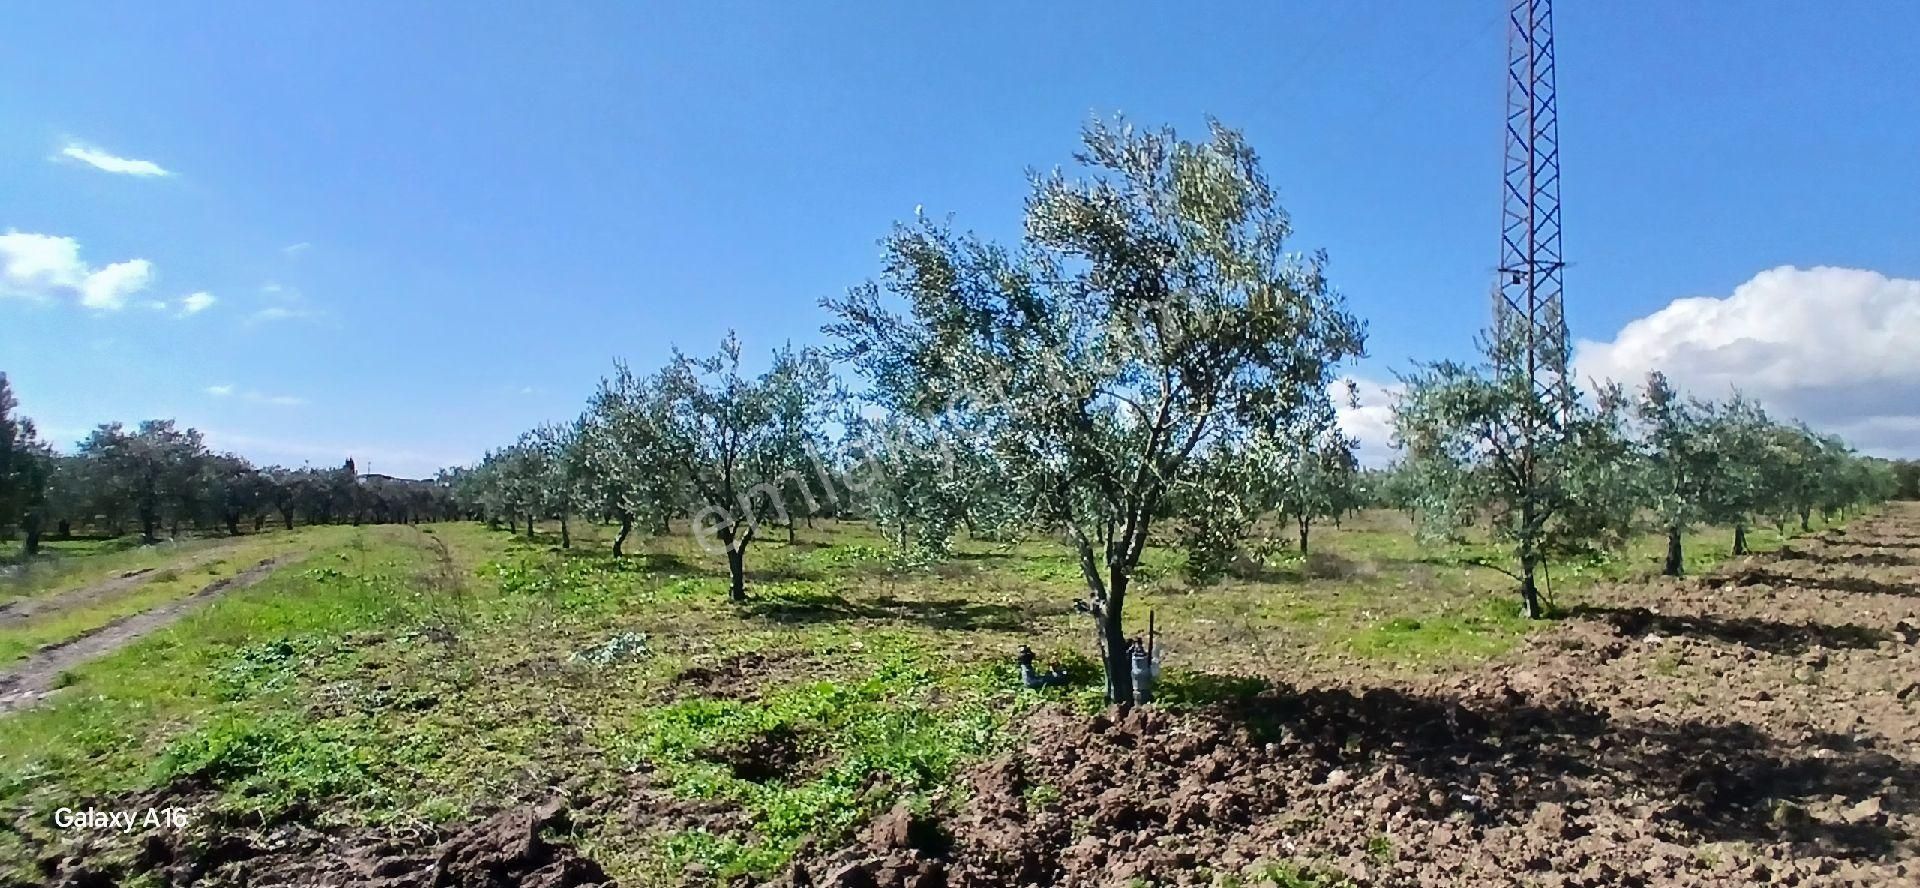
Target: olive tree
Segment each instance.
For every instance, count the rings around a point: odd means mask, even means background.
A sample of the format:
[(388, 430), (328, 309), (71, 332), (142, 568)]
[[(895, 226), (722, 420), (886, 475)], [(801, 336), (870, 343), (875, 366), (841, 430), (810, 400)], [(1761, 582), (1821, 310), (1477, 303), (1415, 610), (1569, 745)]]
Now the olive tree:
[[(1536, 619), (1545, 616), (1538, 573), (1551, 557), (1619, 546), (1630, 532), (1641, 485), (1639, 461), (1622, 427), (1622, 399), (1617, 389), (1607, 389), (1592, 405), (1570, 392), (1563, 406), (1543, 399), (1525, 370), (1501, 369), (1522, 365), (1489, 360), (1487, 367), (1448, 361), (1425, 365), (1403, 378), (1406, 390), (1395, 406), (1395, 441), (1405, 452), (1406, 469), (1420, 479), (1418, 508), (1424, 533), (1449, 532), (1482, 521), (1496, 539), (1512, 546), (1512, 569), (1496, 564), (1482, 565), (1506, 573), (1518, 583), (1526, 617)], [(1490, 358), (1513, 346), (1497, 326), (1481, 340)]]
[(1332, 426), (1297, 438), (1282, 465), (1282, 473), (1276, 476), (1281, 514), (1292, 521), (1298, 533), (1298, 551), (1304, 555), (1308, 550), (1310, 530), (1314, 523), (1322, 518), (1337, 521), (1357, 505), (1360, 493), (1358, 486), (1360, 481), (1356, 442)]
[(533, 501), (532, 511), (542, 516), (558, 518), (560, 524), (562, 549), (571, 549), (571, 518), (585, 498), (585, 469), (580, 444), (580, 422), (567, 424), (546, 423), (523, 435), (520, 444), (526, 453), (529, 490)]
[(202, 483), (208, 491), (203, 498), (209, 503), (211, 512), (231, 535), (239, 535), (241, 521), (251, 518), (257, 532), (272, 501), (272, 482), (269, 476), (259, 471), (242, 458), (231, 454), (218, 454), (208, 459), (202, 469)]
[(1631, 403), (1631, 412), (1639, 431), (1644, 463), (1648, 507), (1667, 541), (1664, 574), (1678, 577), (1683, 571), (1683, 536), (1694, 525), (1713, 516), (1717, 504), (1727, 499), (1734, 475), (1714, 433), (1714, 405), (1683, 398), (1662, 372), (1654, 371)]
[(1205, 482), (1182, 484), (1177, 492), (1181, 500), (1179, 538), (1187, 557), (1186, 572), (1190, 581), (1207, 585), (1224, 575), (1234, 557), (1245, 554), (1262, 561), (1290, 544), (1305, 554), (1312, 525), (1322, 518), (1336, 519), (1358, 505), (1359, 477), (1354, 441), (1339, 431), (1329, 402), (1324, 409), (1303, 411), (1287, 429), (1263, 429), (1215, 443), (1196, 455), (1192, 475)]
[(196, 502), (194, 483), (208, 454), (198, 430), (178, 427), (172, 420), (144, 420), (134, 432), (128, 432), (119, 422), (99, 426), (79, 447), (81, 455), (95, 462), (99, 483), (110, 491), (104, 495), (114, 503), (124, 503), (137, 517), (145, 543), (157, 542), (157, 528), (163, 517), (177, 520)]
[(1748, 550), (1747, 531), (1752, 524), (1767, 515), (1778, 497), (1777, 489), (1769, 480), (1769, 436), (1776, 425), (1760, 405), (1736, 393), (1732, 398), (1713, 407), (1705, 421), (1712, 451), (1716, 456), (1718, 482), (1706, 502), (1705, 519), (1713, 524), (1730, 525), (1733, 529), (1732, 555), (1745, 555)]
[(1196, 457), (1261, 429), (1284, 425), (1302, 409), (1325, 400), (1334, 366), (1363, 352), (1363, 329), (1326, 281), (1323, 256), (1286, 253), (1291, 226), (1249, 143), (1237, 132), (1214, 122), (1205, 141), (1183, 142), (1170, 130), (1093, 122), (1084, 129), (1077, 178), (1060, 171), (1033, 175), (1021, 242), (999, 245), (926, 218), (897, 226), (885, 242), (883, 276), (828, 302), (838, 354), (872, 383), (875, 398), (892, 411), (924, 419), (957, 416), (980, 435), (1030, 524), (1062, 533), (1077, 555), (1098, 629), (1110, 700), (1134, 699), (1124, 616), (1130, 584), (1155, 528), (1206, 497), (1178, 492), (1216, 484)]
[(953, 445), (942, 428), (900, 416), (879, 418), (854, 418), (848, 421), (848, 436), (843, 448), (851, 463), (846, 482), (874, 522), (890, 531), (898, 550), (943, 555), (950, 551), (952, 539), (965, 520), (971, 489), (959, 472)]
[(623, 364), (616, 364), (614, 375), (602, 379), (581, 420), (577, 450), (585, 508), (616, 520), (620, 526), (611, 549), (619, 557), (637, 522), (652, 532), (664, 532), (679, 495), (679, 467), (669, 460), (661, 441), (666, 406), (658, 391)]
[(38, 438), (33, 421), (19, 414), (6, 374), (0, 372), (0, 535), (19, 527), (25, 538), (25, 555), (37, 553), (48, 483), (52, 472), (53, 455), (50, 448)]
[(1790, 523), (1797, 519), (1801, 532), (1810, 531), (1812, 514), (1834, 496), (1829, 489), (1841, 475), (1849, 454), (1845, 444), (1837, 438), (1824, 437), (1802, 423), (1775, 425), (1767, 443), (1769, 484), (1777, 491), (1771, 509), (1776, 527), (1784, 532)]
[(56, 459), (51, 447), (39, 438), (33, 420), (18, 414), (17, 404), (4, 373), (0, 373), (0, 534), (18, 527), (24, 539), (23, 553), (29, 556), (37, 554), (49, 503), (49, 489), (54, 479)]
[(740, 341), (730, 333), (714, 356), (696, 359), (677, 351), (652, 384), (662, 402), (655, 418), (657, 451), (674, 470), (689, 501), (694, 535), (704, 546), (716, 541), (728, 560), (731, 600), (745, 601), (745, 554), (769, 516), (782, 523), (792, 521), (788, 491), (797, 491), (809, 511), (820, 506), (806, 472), (812, 467), (805, 428), (816, 413), (816, 400), (828, 391), (826, 367), (815, 353), (785, 348), (774, 352), (770, 369), (755, 378), (742, 372)]

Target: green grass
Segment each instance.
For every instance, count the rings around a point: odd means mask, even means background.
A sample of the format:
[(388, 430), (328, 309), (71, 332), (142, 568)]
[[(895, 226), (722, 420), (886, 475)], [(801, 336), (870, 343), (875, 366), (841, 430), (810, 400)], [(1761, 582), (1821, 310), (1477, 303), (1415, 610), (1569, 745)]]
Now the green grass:
[[(715, 879), (774, 875), (806, 836), (828, 844), (900, 797), (919, 805), (952, 792), (968, 763), (1012, 742), (1015, 714), (1045, 699), (1093, 710), (1102, 704), (1088, 621), (1069, 606), (1084, 594), (1076, 562), (1052, 541), (961, 542), (955, 558), (938, 564), (897, 556), (880, 530), (824, 520), (790, 547), (776, 536), (748, 550), (750, 604), (729, 604), (724, 566), (682, 534), (631, 541), (632, 557), (612, 559), (607, 527), (575, 526), (575, 549), (560, 552), (548, 527), (533, 542), (471, 524), (319, 529), (262, 540), (309, 541), (314, 553), (110, 656), (71, 671), (67, 688), (46, 706), (0, 718), (0, 808), (19, 831), (0, 830), (0, 867), (30, 881), (34, 846), (50, 840), (47, 810), (165, 788), (205, 793), (214, 810), (260, 820), (317, 810), (328, 825), (437, 824), (563, 791), (578, 801), (633, 799), (637, 772), (654, 791), (739, 812), (738, 831), (675, 822), (639, 829), (618, 806), (575, 810), (574, 836), (623, 885), (677, 884), (690, 871)], [(1152, 612), (1169, 665), (1158, 699), (1172, 708), (1204, 706), (1258, 692), (1317, 655), (1336, 655), (1344, 669), (1446, 668), (1500, 655), (1539, 626), (1521, 619), (1511, 579), (1468, 562), (1500, 555), (1485, 544), (1422, 545), (1399, 516), (1375, 512), (1314, 532), (1312, 556), (1282, 554), (1200, 588), (1180, 576), (1178, 552), (1153, 550), (1128, 607), (1137, 632)], [(1563, 606), (1660, 567), (1661, 540), (1647, 537), (1613, 559), (1552, 568)], [(0, 632), (0, 655), (201, 586), (211, 577), (195, 568), (66, 626), (53, 619)], [(1074, 687), (1037, 694), (1019, 688), (1011, 657), (1022, 643), (1075, 677)], [(1340, 884), (1312, 870), (1280, 864), (1222, 879), (1289, 888)], [(1689, 539), (1690, 567), (1723, 559), (1731, 534), (1706, 530)], [(1777, 535), (1753, 531), (1755, 549), (1779, 546)], [(1027, 802), (1044, 806), (1050, 787), (1034, 786)], [(225, 554), (222, 571), (258, 561)]]
[(130, 571), (159, 568), (221, 546), (232, 538), (218, 537), (198, 538), (141, 546), (137, 535), (100, 540), (47, 541), (43, 547), (42, 555), (0, 574), (0, 602), (55, 595), (115, 577)]
[[(263, 638), (301, 639), (288, 647), (311, 659), (339, 656), (341, 632), (408, 621), (408, 601), (395, 593), (422, 555), (390, 532), (342, 531), (365, 544), (350, 572), (321, 574), (305, 566), (322, 561), (342, 562), (339, 552), (315, 557), (277, 572), (253, 588), (238, 590), (120, 651), (72, 670), (66, 688), (49, 704), (0, 718), (0, 804), (16, 824), (41, 835), (52, 828), (43, 813), (57, 807), (159, 787), (192, 775), (212, 782), (233, 809), (269, 813), (303, 801), (337, 797), (362, 786), (352, 762), (376, 762), (389, 751), (376, 735), (299, 717), (308, 694), (290, 660), (281, 669), (263, 666), (258, 646)], [(20, 877), (30, 862), (0, 859)]]
[(1225, 884), (1255, 888), (1341, 888), (1350, 884), (1348, 880), (1310, 868), (1283, 862), (1268, 862), (1251, 867), (1244, 876), (1226, 880)]
[[(144, 581), (114, 594), (66, 608), (47, 609), (21, 620), (0, 624), (0, 665), (19, 660), (43, 646), (76, 638), (123, 617), (133, 615), (191, 594), (224, 575), (239, 572), (269, 557), (284, 556), (323, 547), (338, 547), (348, 537), (349, 527), (303, 528), (293, 533), (246, 538), (221, 546), (218, 559), (194, 563), (192, 569), (161, 568), (140, 579)], [(166, 555), (174, 561), (204, 557), (175, 549)], [(150, 560), (164, 554), (155, 550), (138, 553)], [(63, 585), (61, 591), (71, 591), (71, 583)]]
[(1534, 627), (1522, 614), (1517, 600), (1489, 595), (1459, 608), (1446, 610), (1429, 616), (1403, 616), (1391, 618), (1352, 635), (1347, 645), (1353, 652), (1364, 655), (1412, 662), (1440, 659), (1485, 659), (1505, 652)]
[(771, 876), (805, 837), (834, 840), (903, 797), (924, 804), (928, 794), (949, 784), (963, 764), (1002, 743), (1007, 707), (987, 705), (985, 694), (933, 704), (931, 692), (940, 682), (902, 657), (859, 683), (811, 682), (781, 688), (755, 702), (698, 697), (671, 703), (644, 714), (634, 725), (629, 756), (670, 781), (675, 792), (687, 797), (728, 800), (747, 813), (754, 827), (751, 840), (721, 839), (699, 830), (677, 833), (663, 841), (661, 859), (668, 869), (697, 866), (723, 880), (742, 875)]

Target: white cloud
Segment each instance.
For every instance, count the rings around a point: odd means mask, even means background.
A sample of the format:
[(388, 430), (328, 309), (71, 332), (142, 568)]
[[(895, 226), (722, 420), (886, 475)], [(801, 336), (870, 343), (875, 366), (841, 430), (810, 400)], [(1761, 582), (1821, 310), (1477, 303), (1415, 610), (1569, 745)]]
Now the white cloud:
[(144, 259), (135, 259), (111, 264), (88, 275), (82, 282), (80, 288), (80, 301), (83, 306), (99, 310), (116, 311), (123, 307), (127, 296), (145, 289), (152, 279), (152, 264)]
[(1357, 452), (1361, 464), (1367, 466), (1383, 466), (1393, 459), (1397, 452), (1392, 446), (1393, 424), (1393, 406), (1404, 387), (1398, 383), (1384, 383), (1358, 377), (1347, 376), (1337, 380), (1331, 388), (1330, 394), (1335, 405), (1338, 423), (1343, 432), (1358, 442)]
[(172, 175), (170, 171), (151, 161), (119, 157), (100, 149), (77, 142), (70, 142), (60, 151), (61, 155), (107, 172), (140, 177), (164, 177)]
[(274, 306), (257, 311), (249, 319), (256, 322), (268, 322), (297, 319), (308, 317), (309, 313), (303, 310), (280, 306)]
[(243, 453), (259, 465), (278, 464), (296, 466), (304, 462), (319, 466), (337, 466), (350, 456), (354, 459), (360, 472), (375, 472), (400, 477), (429, 478), (439, 468), (473, 462), (473, 456), (436, 453), (390, 447), (365, 441), (323, 442), (288, 440), (209, 428), (203, 430), (209, 445), (216, 449)]
[(1759, 273), (1724, 297), (1684, 297), (1645, 317), (1630, 322), (1609, 342), (1582, 340), (1576, 344), (1575, 371), (1582, 380), (1614, 380), (1631, 387), (1640, 384), (1649, 370), (1662, 370), (1681, 387), (1702, 397), (1722, 397), (1735, 389), (1754, 398), (1783, 418), (1801, 418), (1819, 429), (1843, 435), (1865, 451), (1889, 455), (1920, 455), (1920, 280), (1892, 278), (1872, 271), (1831, 267), (1799, 268), (1784, 266)]
[(248, 316), (248, 322), (252, 324), (294, 320), (311, 320), (320, 318), (323, 314), (312, 307), (301, 290), (269, 281), (260, 288), (260, 292), (271, 304), (257, 310)]
[(296, 256), (306, 251), (311, 248), (311, 244), (307, 242), (299, 242), (282, 248), (282, 252), (290, 256)]
[(190, 294), (182, 299), (182, 315), (189, 315), (196, 314), (209, 308), (217, 302), (217, 298), (205, 291), (201, 291)]
[(85, 267), (79, 258), (79, 243), (72, 238), (30, 233), (10, 229), (0, 237), (0, 270), (10, 290), (29, 295), (39, 295), (38, 291), (74, 286), (85, 277)]
[(237, 390), (236, 386), (230, 383), (208, 386), (203, 391), (216, 398), (227, 398), (237, 395), (240, 399), (251, 403), (275, 406), (299, 406), (307, 403), (306, 399), (289, 395), (269, 395), (256, 390)]
[(0, 295), (40, 300), (57, 297), (75, 297), (84, 306), (101, 311), (113, 311), (124, 307), (127, 297), (146, 288), (153, 276), (152, 264), (143, 258), (112, 263), (99, 269), (92, 268), (81, 259), (79, 242), (73, 238), (9, 230), (0, 236)]

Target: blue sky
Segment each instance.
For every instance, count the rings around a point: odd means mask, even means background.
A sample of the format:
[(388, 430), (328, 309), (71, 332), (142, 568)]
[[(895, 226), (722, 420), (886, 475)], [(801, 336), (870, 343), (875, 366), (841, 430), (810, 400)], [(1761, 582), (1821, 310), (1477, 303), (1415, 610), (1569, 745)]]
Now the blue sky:
[[(1199, 136), (1208, 113), (1247, 131), (1296, 221), (1299, 247), (1328, 249), (1335, 281), (1372, 327), (1372, 355), (1354, 375), (1385, 383), (1412, 358), (1464, 355), (1482, 321), (1496, 252), (1504, 13), (1498, 0), (1467, 3), (1027, 4), (22, 4), (9, 9), (0, 56), (0, 245), (0, 358), (29, 414), (62, 443), (102, 420), (174, 416), (260, 462), (331, 463), (351, 453), (370, 469), (412, 475), (477, 455), (539, 421), (571, 417), (615, 356), (651, 368), (673, 343), (704, 352), (734, 327), (752, 350), (820, 341), (817, 301), (877, 272), (877, 239), (918, 205), (994, 236), (1016, 233), (1025, 169), (1065, 163), (1087, 116), (1117, 112)], [(1920, 4), (1563, 3), (1558, 18), (1569, 313), (1588, 365), (1630, 372), (1669, 362), (1703, 384), (1746, 379), (1781, 410), (1820, 413), (1835, 391), (1868, 392), (1841, 414), (1814, 417), (1885, 453), (1915, 449), (1920, 353), (1920, 97), (1912, 36), (1920, 32)], [(1840, 316), (1887, 352), (1806, 392), (1798, 368), (1823, 365), (1838, 336), (1780, 319)]]

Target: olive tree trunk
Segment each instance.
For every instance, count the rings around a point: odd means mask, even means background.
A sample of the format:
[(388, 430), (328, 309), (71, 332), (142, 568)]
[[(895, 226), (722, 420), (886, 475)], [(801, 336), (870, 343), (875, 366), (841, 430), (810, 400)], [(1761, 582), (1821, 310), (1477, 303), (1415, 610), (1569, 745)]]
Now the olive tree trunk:
[(623, 547), (633, 528), (633, 517), (630, 513), (622, 512), (618, 514), (619, 524), (619, 530), (613, 542), (613, 555), (617, 558), (623, 555)]
[(1125, 703), (1134, 701), (1131, 660), (1124, 628), (1124, 605), (1131, 572), (1116, 566), (1110, 572), (1105, 605), (1100, 615), (1100, 628), (1107, 681), (1107, 694), (1109, 703)]

